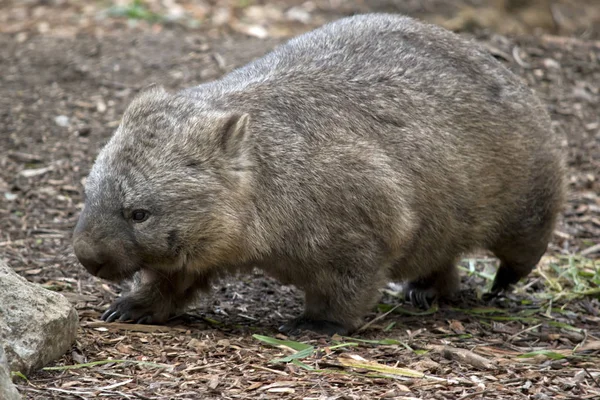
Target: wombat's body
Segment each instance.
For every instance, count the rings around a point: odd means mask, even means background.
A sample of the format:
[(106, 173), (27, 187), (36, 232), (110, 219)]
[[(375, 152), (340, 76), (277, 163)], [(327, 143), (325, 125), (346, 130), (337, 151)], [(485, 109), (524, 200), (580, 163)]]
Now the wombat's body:
[(287, 284), (294, 284), (306, 292), (306, 314), (283, 327), (288, 331), (304, 328), (333, 333), (356, 329), (362, 317), (378, 300), (378, 290), (389, 280), (410, 282), (408, 291), (417, 303), (452, 294), (459, 286), (455, 263), (460, 254), (478, 247), (491, 250), (502, 262), (492, 291), (498, 292), (528, 274), (546, 250), (563, 197), (563, 166), (558, 144), (543, 106), (523, 83), (488, 54), (450, 32), (400, 16), (368, 15), (343, 19), (290, 41), (266, 56), (215, 81), (171, 95), (158, 88), (146, 90), (131, 103), (116, 134), (99, 156), (86, 183), (87, 201), (75, 234), (75, 253), (90, 272), (108, 279), (125, 279), (139, 271), (137, 288), (112, 306), (105, 318), (163, 321), (218, 276), (257, 266)]

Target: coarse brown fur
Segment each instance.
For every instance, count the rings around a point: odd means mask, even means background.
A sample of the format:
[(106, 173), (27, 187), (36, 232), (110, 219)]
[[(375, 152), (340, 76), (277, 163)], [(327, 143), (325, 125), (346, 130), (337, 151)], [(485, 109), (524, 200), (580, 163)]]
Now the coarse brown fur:
[(143, 91), (130, 105), (116, 133), (98, 157), (86, 182), (86, 203), (74, 235), (74, 252), (92, 274), (117, 281), (137, 275), (135, 291), (117, 300), (103, 317), (163, 322), (221, 276), (258, 267), (287, 284), (293, 284), (306, 292), (305, 314), (282, 327), (286, 332), (309, 329), (331, 333), (352, 331), (378, 299), (378, 290), (390, 280), (408, 282), (408, 293), (416, 304), (427, 304), (433, 297), (453, 295), (459, 283), (455, 262), (461, 254), (476, 248), (489, 249), (502, 261), (492, 290), (496, 294), (529, 273), (545, 251), (564, 198), (563, 158), (546, 110), (528, 87), (477, 45), (445, 30), (404, 17), (376, 14), (342, 19), (294, 39), (270, 53), (216, 81), (171, 94), (156, 86)]

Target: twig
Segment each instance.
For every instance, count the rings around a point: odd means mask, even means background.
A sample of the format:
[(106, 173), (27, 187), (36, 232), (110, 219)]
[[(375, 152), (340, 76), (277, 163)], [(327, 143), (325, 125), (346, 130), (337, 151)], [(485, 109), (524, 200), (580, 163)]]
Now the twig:
[(104, 80), (100, 80), (99, 82), (102, 86), (115, 88), (118, 89), (130, 89), (139, 90), (144, 87), (142, 86), (133, 84), (129, 84), (121, 82), (116, 81)]
[(588, 338), (588, 334), (586, 329), (583, 329), (582, 332), (584, 336), (582, 340), (573, 348), (573, 353), (574, 353), (581, 347), (582, 347), (587, 340)]
[(441, 353), (444, 358), (457, 361), (466, 363), (476, 368), (483, 369), (496, 369), (495, 362), (491, 361), (484, 357), (465, 349), (456, 348), (448, 346), (443, 346)]
[(254, 364), (252, 364), (249, 366), (255, 368), (259, 369), (273, 373), (283, 376), (289, 376), (289, 374), (283, 371), (281, 371), (269, 368)]
[(212, 54), (212, 56), (217, 65), (218, 69), (222, 72), (225, 72), (226, 70), (226, 64), (225, 60), (222, 55), (216, 52)]
[(149, 397), (145, 396), (140, 393), (136, 392), (132, 392), (132, 393), (134, 396), (143, 400), (153, 400), (154, 398)]
[(537, 325), (530, 327), (519, 332), (513, 335), (506, 340), (509, 342), (510, 342), (514, 339), (522, 334), (532, 330), (536, 329), (542, 325), (543, 324), (537, 324)]
[(545, 34), (541, 36), (542, 41), (552, 44), (561, 45), (559, 46), (569, 45), (585, 47), (589, 47), (593, 48), (600, 49), (600, 40), (584, 40), (576, 38), (558, 36)]
[(597, 244), (592, 246), (581, 251), (580, 253), (582, 256), (586, 256), (590, 255), (594, 253), (600, 252), (600, 243)]
[(482, 395), (482, 396), (487, 394), (492, 390), (482, 390), (484, 391), (475, 392), (467, 394), (457, 399), (458, 400), (464, 400), (469, 398), (474, 397), (478, 395)]
[(127, 379), (127, 380), (120, 382), (115, 383), (107, 386), (95, 388), (97, 390), (108, 391), (127, 384), (132, 382), (134, 380), (132, 379)]
[(83, 396), (85, 395), (89, 396), (93, 396), (97, 393), (88, 391), (82, 392), (57, 388), (55, 388), (49, 387), (51, 388), (47, 388), (47, 390), (56, 391), (56, 392), (65, 393), (75, 397), (80, 398), (84, 400), (88, 400)]
[(518, 64), (522, 67), (525, 68), (529, 68), (532, 66), (524, 61), (523, 61), (519, 54), (519, 48), (518, 46), (514, 46), (512, 50), (512, 53), (513, 57), (517, 63)]
[(600, 384), (599, 383), (587, 369), (586, 367), (583, 367), (583, 369), (586, 373), (592, 380), (596, 385), (597, 386), (600, 388)]
[(89, 328), (106, 328), (110, 330), (122, 330), (140, 332), (154, 333), (173, 332), (184, 332), (188, 330), (180, 327), (174, 327), (159, 325), (134, 324), (130, 323), (109, 322), (101, 321), (93, 321), (91, 322), (81, 324), (82, 327)]
[(222, 365), (226, 364), (226, 362), (221, 362), (217, 363), (209, 364), (198, 366), (193, 366), (185, 369), (181, 372), (185, 372), (188, 373), (197, 371)]
[(567, 393), (554, 389), (551, 387), (546, 387), (546, 389), (555, 394), (563, 396), (569, 399), (577, 400), (592, 399), (596, 398), (596, 396), (595, 395), (591, 397), (583, 397), (571, 395)]
[(357, 330), (357, 332), (361, 332), (365, 330), (369, 327), (374, 323), (384, 318), (395, 310), (401, 305), (399, 304), (398, 304), (383, 314), (366, 323)]
[(489, 53), (493, 55), (493, 56), (500, 57), (507, 61), (512, 61), (511, 56), (507, 53), (495, 47), (490, 45), (484, 44), (484, 46), (488, 51)]

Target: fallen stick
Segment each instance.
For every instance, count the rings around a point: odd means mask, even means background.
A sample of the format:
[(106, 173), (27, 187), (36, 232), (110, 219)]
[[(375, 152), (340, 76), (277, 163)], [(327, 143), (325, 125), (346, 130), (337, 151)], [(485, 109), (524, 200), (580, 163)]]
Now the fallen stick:
[(442, 346), (433, 345), (427, 347), (441, 354), (444, 358), (467, 364), (479, 369), (491, 370), (496, 369), (496, 363), (471, 351), (464, 349), (456, 348), (449, 346)]

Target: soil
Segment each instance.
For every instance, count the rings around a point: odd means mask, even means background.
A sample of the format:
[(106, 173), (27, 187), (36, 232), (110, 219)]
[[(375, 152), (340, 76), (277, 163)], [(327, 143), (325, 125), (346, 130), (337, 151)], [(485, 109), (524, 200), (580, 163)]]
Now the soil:
[[(185, 15), (134, 21), (106, 13), (106, 2), (40, 1), (0, 2), (0, 254), (20, 275), (66, 295), (77, 308), (81, 322), (77, 341), (70, 352), (52, 366), (16, 382), (25, 399), (71, 398), (208, 399), (216, 398), (365, 399), (549, 399), (599, 399), (600, 387), (600, 191), (600, 7), (592, 1), (552, 2), (550, 24), (526, 17), (527, 13), (497, 6), (504, 2), (448, 1), (318, 1), (305, 3), (281, 2), (147, 2), (152, 15)], [(479, 273), (465, 273), (460, 298), (423, 314), (398, 300), (395, 286), (390, 286), (379, 308), (366, 318), (373, 323), (353, 338), (328, 338), (309, 334), (293, 339), (316, 347), (317, 351), (295, 363), (270, 362), (291, 352), (262, 343), (254, 334), (281, 338), (276, 327), (302, 310), (302, 295), (294, 288), (283, 286), (257, 272), (222, 282), (193, 309), (165, 326), (106, 324), (98, 317), (120, 291), (119, 286), (91, 277), (76, 261), (69, 240), (82, 205), (82, 183), (101, 147), (111, 136), (124, 109), (138, 90), (155, 81), (172, 91), (211, 80), (267, 52), (286, 38), (341, 16), (367, 11), (401, 12), (446, 24), (484, 44), (490, 52), (528, 82), (546, 103), (557, 135), (562, 135), (568, 156), (570, 183), (569, 201), (547, 254), (539, 268), (512, 293), (489, 303), (480, 298), (489, 282), (484, 272), (496, 262), (480, 255), (463, 261), (466, 270), (474, 265)], [(574, 276), (592, 276), (588, 292), (570, 295), (563, 278), (574, 271)], [(404, 377), (395, 367), (417, 370), (426, 376)], [(375, 362), (392, 370), (369, 368)], [(99, 363), (67, 369), (74, 364)], [(379, 341), (368, 344), (357, 339)]]

